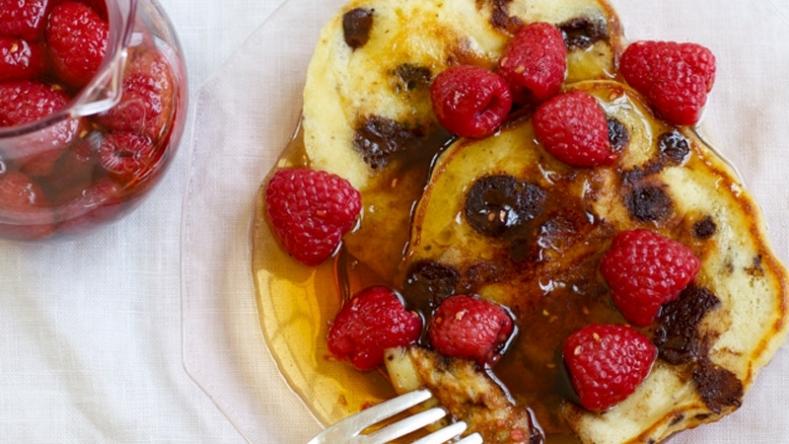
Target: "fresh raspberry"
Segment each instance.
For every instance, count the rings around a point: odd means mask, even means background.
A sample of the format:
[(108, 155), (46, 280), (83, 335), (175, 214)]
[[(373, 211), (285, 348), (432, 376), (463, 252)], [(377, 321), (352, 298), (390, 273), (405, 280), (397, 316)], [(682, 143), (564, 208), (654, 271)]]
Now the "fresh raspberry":
[(646, 326), (653, 322), (661, 306), (678, 298), (683, 289), (695, 278), (700, 269), (700, 261), (689, 248), (680, 243), (648, 230), (640, 229), (619, 233), (601, 261), (601, 271), (611, 290), (613, 300), (628, 321), (639, 326)]
[(49, 0), (51, 9), (58, 5), (63, 3), (74, 2), (82, 3), (92, 8), (103, 20), (107, 21), (108, 19), (107, 7), (106, 0)]
[(567, 67), (567, 50), (561, 33), (557, 27), (547, 23), (533, 23), (521, 28), (510, 42), (500, 62), (499, 72), (508, 82), (513, 92), (514, 101), (523, 104), (543, 101), (558, 93), (565, 78)]
[(149, 137), (131, 132), (113, 132), (106, 135), (99, 146), (97, 153), (99, 164), (112, 176), (124, 182), (141, 182), (149, 175), (157, 159), (157, 152), (156, 147)]
[(94, 10), (85, 4), (74, 2), (65, 2), (54, 7), (50, 15), (46, 35), (50, 50), (54, 70), (61, 80), (70, 85), (77, 88), (85, 86), (94, 76), (102, 63), (106, 50), (108, 38), (108, 25)]
[(309, 266), (316, 266), (331, 257), (341, 244), (341, 238), (354, 227), (360, 214), (361, 204), (361, 195), (348, 181), (330, 173), (302, 168), (290, 168), (277, 171), (269, 182), (266, 191), (266, 200), (269, 219), (275, 233), (286, 251), (294, 258)]
[(16, 80), (29, 80), (40, 76), (45, 69), (46, 62), (45, 55), (45, 48), (40, 44), (31, 44), (24, 40), (12, 38), (0, 37), (0, 82)]
[(716, 59), (710, 50), (697, 44), (687, 43), (643, 41), (630, 45), (623, 54), (620, 64), (620, 71), (629, 84), (644, 95), (660, 115), (672, 124), (681, 125), (692, 125), (698, 122), (707, 100), (707, 96), (714, 84), (716, 69)]
[(435, 311), (428, 330), (428, 336), (433, 347), (444, 356), (476, 360), (479, 364), (494, 363), (500, 356), (500, 352), (513, 333), (513, 321), (507, 310), (492, 302), (465, 295), (455, 295), (444, 300)]
[(619, 156), (612, 148), (609, 138), (608, 122), (604, 111), (592, 96), (584, 92), (576, 91), (557, 96), (542, 104), (534, 114), (533, 121), (536, 137), (547, 151), (561, 161), (572, 166), (585, 168), (612, 164)]
[(27, 176), (18, 172), (10, 171), (0, 176), (0, 233), (3, 237), (21, 240), (36, 240), (47, 236), (53, 232), (53, 222), (51, 210), (47, 209), (48, 203), (42, 189)]
[(421, 336), (422, 320), (418, 314), (406, 309), (401, 297), (389, 288), (377, 286), (369, 288), (361, 291), (345, 304), (331, 325), (328, 336), (328, 349), (336, 358), (350, 361), (357, 370), (366, 371), (372, 370), (383, 364), (384, 352), (387, 348), (408, 346), (413, 343)]
[(149, 51), (135, 53), (127, 66), (125, 75), (121, 102), (105, 114), (99, 117), (99, 121), (102, 125), (115, 130), (139, 132), (157, 140), (165, 134), (168, 124), (173, 118), (176, 92), (171, 66), (161, 54)]
[(35, 121), (61, 110), (66, 107), (70, 100), (68, 96), (58, 87), (46, 85), (42, 83), (29, 81), (0, 83), (0, 127), (8, 127), (20, 125)]
[(592, 412), (601, 412), (622, 401), (632, 394), (648, 375), (656, 358), (657, 350), (647, 337), (630, 327), (622, 325), (590, 325), (572, 334), (565, 342), (563, 350), (564, 360), (576, 393), (582, 406)]
[[(71, 99), (60, 89), (36, 82), (26, 81), (0, 83), (0, 127), (9, 127), (31, 123), (65, 108)], [(29, 173), (38, 176), (50, 174), (56, 161), (71, 142), (78, 130), (80, 120), (66, 119), (44, 130), (22, 136), (14, 140), (13, 148), (7, 149), (5, 154)]]
[(512, 95), (505, 80), (500, 76), (486, 69), (474, 66), (456, 66), (446, 70), (436, 77), (431, 87), (431, 96), (434, 111), (440, 123), (451, 132), (463, 137), (474, 138), (483, 138), (492, 134), (503, 124), (512, 106)]
[(0, 36), (13, 37), (20, 37), (32, 41), (36, 40), (40, 35), (44, 25), (48, 2), (48, 0), (0, 0)]

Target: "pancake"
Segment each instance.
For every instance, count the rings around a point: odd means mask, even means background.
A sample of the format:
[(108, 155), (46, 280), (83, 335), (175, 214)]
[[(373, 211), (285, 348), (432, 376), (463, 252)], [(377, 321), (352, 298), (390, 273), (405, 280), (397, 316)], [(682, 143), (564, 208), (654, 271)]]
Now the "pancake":
[(433, 77), (451, 65), (471, 64), (493, 68), (512, 34), (521, 24), (542, 21), (557, 24), (564, 32), (569, 48), (568, 81), (612, 77), (622, 41), (621, 28), (613, 9), (603, 0), (352, 0), (323, 29), (308, 70), (304, 94), (303, 123), (305, 147), (311, 167), (336, 173), (349, 180), (362, 194), (364, 204), (363, 223), (357, 233), (346, 238), (346, 247), (350, 253), (385, 278), (393, 275), (407, 239), (410, 210), (425, 184), (429, 160), (450, 137), (439, 128), (433, 113), (429, 96), (429, 87)]
[[(422, 388), (429, 388), (440, 405), (446, 409), (452, 417), (464, 420), (470, 429), (481, 434), (485, 442), (499, 442), (536, 444), (542, 441), (542, 433), (535, 424), (531, 411), (526, 407), (512, 404), (508, 395), (495, 381), (479, 370), (473, 362), (456, 359), (449, 359), (438, 354), (418, 347), (413, 347), (406, 349), (388, 349), (385, 358), (387, 371), (399, 393), (405, 393)], [(449, 424), (444, 422), (431, 426), (434, 431)]]
[[(528, 117), (512, 122), (497, 135), (479, 141), (458, 140), (438, 157), (421, 200), (416, 207), (405, 265), (399, 279), (408, 302), (427, 311), (436, 304), (435, 299), (454, 293), (477, 294), (511, 307), (521, 333), (492, 371), (519, 404), (533, 408), (548, 435), (572, 431), (586, 444), (657, 443), (680, 431), (717, 420), (739, 408), (745, 392), (782, 343), (787, 331), (787, 273), (769, 247), (760, 211), (734, 172), (692, 129), (671, 127), (655, 117), (635, 90), (614, 81), (592, 81), (570, 84), (565, 89), (586, 91), (596, 97), (608, 115), (613, 141), (623, 151), (615, 166), (579, 170), (560, 163), (539, 146)], [(656, 325), (643, 331), (657, 344), (661, 354), (651, 373), (635, 393), (603, 414), (587, 412), (574, 404), (562, 370), (561, 345), (568, 334), (590, 323), (624, 323), (610, 299), (607, 287), (598, 272), (599, 260), (618, 231), (637, 228), (653, 229), (690, 247), (702, 261), (701, 273), (676, 302), (665, 305)], [(510, 233), (485, 232), (485, 219), (479, 220), (478, 194), (493, 189), (487, 198), (504, 198), (515, 189), (528, 191), (522, 217), (525, 222)]]

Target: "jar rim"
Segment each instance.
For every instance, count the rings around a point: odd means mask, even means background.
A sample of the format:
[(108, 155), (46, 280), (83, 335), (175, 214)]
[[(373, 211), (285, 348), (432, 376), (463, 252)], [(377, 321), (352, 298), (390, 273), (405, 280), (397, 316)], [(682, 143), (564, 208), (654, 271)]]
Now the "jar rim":
[[(105, 89), (105, 85), (111, 80), (113, 71), (124, 69), (118, 64), (125, 64), (125, 55), (133, 34), (138, 0), (106, 0), (109, 28), (107, 46), (102, 63), (94, 76), (88, 84), (84, 86), (65, 108), (36, 120), (20, 125), (8, 127), (0, 127), (0, 139), (18, 137), (33, 133), (57, 124), (67, 119), (81, 117), (75, 111), (96, 100), (97, 95), (101, 94)], [(115, 93), (120, 95), (120, 90)], [(121, 98), (117, 96), (116, 101)]]

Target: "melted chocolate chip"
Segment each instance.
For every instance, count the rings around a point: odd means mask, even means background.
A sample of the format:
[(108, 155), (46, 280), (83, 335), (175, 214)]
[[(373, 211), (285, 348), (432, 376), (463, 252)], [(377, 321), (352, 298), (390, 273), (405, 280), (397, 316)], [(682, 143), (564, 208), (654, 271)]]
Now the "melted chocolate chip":
[(476, 181), (467, 194), (465, 209), (466, 219), (475, 230), (487, 236), (498, 237), (535, 218), (541, 211), (545, 202), (546, 194), (544, 190), (538, 186), (530, 183), (523, 183), (511, 176), (502, 176), (486, 176)]
[(432, 74), (430, 69), (426, 67), (409, 64), (400, 64), (394, 71), (395, 75), (399, 78), (402, 84), (401, 88), (408, 91), (412, 91), (418, 88), (429, 86), (432, 78)]
[(727, 408), (732, 407), (736, 408), (741, 405), (743, 394), (743, 386), (741, 381), (730, 371), (714, 364), (708, 361), (704, 361), (694, 369), (693, 378), (700, 396), (708, 408), (712, 411), (718, 414)]
[(515, 32), (523, 23), (519, 18), (510, 16), (509, 11), (509, 4), (513, 0), (491, 0), (491, 24), (496, 28), (511, 32)]
[(682, 422), (685, 418), (684, 414), (679, 414), (675, 416), (671, 419), (670, 426), (674, 426)]
[(408, 127), (394, 120), (378, 116), (371, 116), (355, 129), (354, 146), (362, 155), (365, 162), (374, 169), (380, 169), (387, 165), (392, 155), (406, 150), (424, 135), (421, 130)]
[(629, 134), (628, 130), (622, 122), (613, 117), (608, 117), (608, 131), (610, 144), (615, 152), (621, 152), (626, 147), (629, 142)]
[(711, 238), (715, 234), (717, 230), (717, 226), (713, 219), (709, 215), (694, 224), (693, 231), (694, 235), (699, 239), (705, 240)]
[(602, 19), (594, 19), (587, 17), (578, 17), (558, 25), (563, 34), (566, 46), (571, 50), (576, 49), (587, 49), (600, 40), (608, 39), (608, 34), (607, 23)]
[(410, 302), (419, 308), (428, 311), (436, 306), (445, 298), (454, 294), (460, 278), (459, 274), (454, 268), (432, 261), (420, 261), (411, 265), (407, 273), (404, 288), (404, 293)]
[(657, 186), (645, 186), (641, 187), (637, 187), (626, 196), (625, 203), (630, 212), (631, 216), (637, 220), (644, 222), (651, 222), (663, 220), (671, 213), (672, 206), (672, 202), (670, 198), (662, 188)]
[(649, 176), (659, 173), (663, 167), (663, 162), (656, 160), (652, 160), (644, 165), (635, 167), (622, 173), (622, 177), (624, 182), (629, 185), (635, 185), (643, 179)]
[(662, 359), (671, 364), (682, 364), (697, 360), (706, 353), (705, 346), (698, 332), (698, 326), (705, 315), (720, 304), (720, 300), (709, 290), (691, 284), (683, 291), (678, 299), (663, 306), (658, 319), (658, 324), (653, 341), (658, 348)]
[(354, 8), (343, 15), (343, 24), (344, 38), (347, 45), (352, 48), (356, 49), (365, 45), (369, 39), (369, 34), (373, 24), (373, 10), (362, 8)]
[(672, 130), (672, 131), (662, 134), (659, 139), (658, 145), (662, 157), (671, 161), (677, 164), (682, 164), (690, 153), (690, 146), (688, 141), (678, 130)]

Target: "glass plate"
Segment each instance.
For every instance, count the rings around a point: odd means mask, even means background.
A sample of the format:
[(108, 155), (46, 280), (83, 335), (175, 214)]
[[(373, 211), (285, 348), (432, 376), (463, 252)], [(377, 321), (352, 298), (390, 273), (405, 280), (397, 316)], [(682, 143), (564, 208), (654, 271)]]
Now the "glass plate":
[(190, 179), (184, 206), (182, 257), (183, 327), (183, 358), (185, 370), (250, 443), (289, 443), (305, 442), (320, 430), (320, 426), (282, 377), (266, 345), (260, 326), (251, 272), (250, 232), (257, 188), (288, 141), (300, 114), (302, 89), (307, 65), (321, 27), (343, 2), (336, 0), (293, 0), (285, 3), (248, 39), (231, 59), (201, 89), (197, 101)]
[[(304, 443), (322, 428), (309, 409), (325, 422), (344, 413), (346, 406), (316, 405), (311, 393), (332, 390), (331, 381), (297, 377), (299, 370), (292, 362), (279, 362), (290, 378), (284, 379), (269, 349), (259, 319), (252, 274), (251, 233), (258, 187), (291, 137), (299, 118), (305, 71), (321, 27), (337, 10), (343, 0), (289, 0), (275, 12), (201, 90), (197, 101), (191, 174), (184, 204), (182, 257), (183, 333), (183, 358), (185, 370), (250, 443)], [(764, 62), (761, 68), (738, 70), (733, 58), (749, 53), (756, 41), (768, 41), (783, 32), (787, 14), (769, 3), (725, 1), (727, 8), (720, 8), (719, 0), (644, 2), (614, 0), (631, 38), (693, 39), (712, 47), (722, 60), (719, 82), (708, 109), (705, 127), (714, 137), (713, 143), (740, 167), (758, 201), (774, 203), (765, 209), (768, 223), (778, 230), (771, 233), (780, 256), (787, 260), (789, 229), (785, 222), (789, 190), (780, 170), (768, 166), (767, 158), (784, 159), (781, 143), (789, 138), (789, 132), (780, 125), (759, 125), (759, 156), (737, 147), (753, 145), (750, 128), (730, 110), (753, 108), (739, 90), (755, 91), (764, 86), (763, 74), (773, 79), (789, 76), (789, 64), (786, 60), (749, 57), (749, 63)], [(677, 443), (749, 442), (754, 444), (783, 442), (789, 434), (789, 419), (770, 406), (780, 406), (789, 392), (781, 378), (789, 369), (789, 354), (785, 349), (757, 381), (740, 412), (718, 424), (684, 433), (671, 441)], [(711, 26), (697, 11), (717, 9), (727, 26)], [(773, 92), (777, 101), (782, 98), (784, 117), (789, 94), (778, 88)], [(288, 341), (286, 332), (268, 332), (270, 341)], [(321, 331), (308, 323), (303, 331), (318, 337)], [(305, 403), (289, 388), (288, 381), (295, 384)], [(306, 277), (297, 273), (292, 282), (304, 284)], [(330, 305), (315, 309), (331, 312)]]

